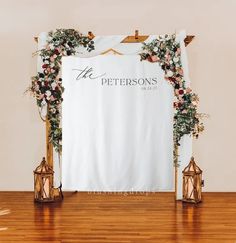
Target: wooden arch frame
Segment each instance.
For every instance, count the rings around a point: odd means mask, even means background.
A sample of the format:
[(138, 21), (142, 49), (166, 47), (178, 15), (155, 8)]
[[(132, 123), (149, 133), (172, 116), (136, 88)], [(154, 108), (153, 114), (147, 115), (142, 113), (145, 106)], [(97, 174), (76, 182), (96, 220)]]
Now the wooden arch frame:
[[(48, 163), (52, 168), (53, 170), (53, 146), (49, 139), (50, 125), (49, 121), (48, 120), (46, 116), (46, 158)], [(135, 30), (135, 34), (130, 36), (128, 36), (121, 41), (121, 43), (140, 43), (145, 41), (149, 36), (150, 35), (139, 35), (139, 31), (137, 30)], [(192, 41), (195, 37), (194, 35), (187, 35), (185, 39), (184, 38), (185, 46), (188, 46)], [(175, 198), (177, 201), (177, 178), (178, 170), (176, 166), (175, 167)], [(88, 32), (88, 36), (91, 40), (92, 39), (96, 36), (90, 31)], [(175, 154), (179, 155), (178, 154), (178, 146), (175, 146), (174, 150)], [(111, 51), (115, 52), (114, 51), (113, 49), (110, 49), (106, 51), (101, 54), (105, 54)], [(38, 41), (38, 37), (34, 37), (34, 39), (37, 43)], [(56, 188), (53, 190), (58, 190), (58, 194), (60, 189)], [(117, 52), (113, 54), (121, 54)]]

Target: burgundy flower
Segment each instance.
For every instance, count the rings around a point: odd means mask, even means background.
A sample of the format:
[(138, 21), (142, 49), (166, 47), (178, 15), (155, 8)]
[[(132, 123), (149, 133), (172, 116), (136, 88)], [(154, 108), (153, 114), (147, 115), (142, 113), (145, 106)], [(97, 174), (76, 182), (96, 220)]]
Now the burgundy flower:
[(184, 94), (184, 90), (182, 89), (181, 89), (178, 91), (180, 95), (183, 95)]
[(49, 66), (47, 64), (43, 64), (42, 67), (44, 69), (45, 69)]
[(175, 83), (176, 79), (173, 77), (168, 77), (168, 80), (173, 83)]
[(59, 55), (59, 53), (58, 49), (55, 49), (54, 52), (56, 55)]

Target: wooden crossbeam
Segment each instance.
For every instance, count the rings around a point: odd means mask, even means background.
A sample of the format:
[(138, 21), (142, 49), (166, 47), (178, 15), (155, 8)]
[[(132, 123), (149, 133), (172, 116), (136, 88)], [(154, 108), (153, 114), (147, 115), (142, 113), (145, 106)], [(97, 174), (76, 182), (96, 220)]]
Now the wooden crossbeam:
[[(122, 39), (121, 43), (140, 43), (145, 41), (149, 36), (150, 35), (139, 35), (139, 34), (138, 30), (135, 30), (135, 35), (127, 36), (123, 41)], [(184, 38), (185, 46), (186, 46), (190, 44), (195, 37), (194, 35), (187, 35), (185, 39)], [(88, 32), (88, 36), (91, 40), (92, 39), (96, 36), (90, 31)], [(38, 41), (38, 37), (34, 37), (34, 39), (37, 43)]]

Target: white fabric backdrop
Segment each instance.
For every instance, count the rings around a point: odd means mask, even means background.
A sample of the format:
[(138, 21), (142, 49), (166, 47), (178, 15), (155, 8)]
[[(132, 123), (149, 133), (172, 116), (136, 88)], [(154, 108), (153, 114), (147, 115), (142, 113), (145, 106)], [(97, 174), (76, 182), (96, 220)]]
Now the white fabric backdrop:
[[(63, 95), (62, 124), (63, 133), (62, 174), (63, 190), (94, 191), (164, 191), (173, 190), (173, 87), (164, 79), (164, 73), (159, 64), (145, 61), (141, 62), (139, 55), (112, 55), (104, 56), (99, 55), (91, 58), (64, 57), (62, 63), (62, 78), (65, 91)], [(91, 73), (83, 77), (85, 68), (91, 68)]]
[[(79, 49), (78, 56), (88, 57), (89, 56), (95, 56), (110, 48), (112, 48), (124, 54), (136, 54), (140, 51), (141, 45), (140, 43), (132, 44), (121, 44), (120, 41), (127, 36), (97, 36), (94, 38), (95, 46), (96, 50), (90, 53), (87, 52), (83, 49)], [(178, 188), (177, 193), (177, 198), (180, 199), (182, 198), (182, 170), (188, 163), (192, 153), (192, 139), (187, 135), (181, 140), (181, 145), (179, 151), (179, 158), (180, 166), (178, 169), (178, 179), (177, 184)], [(184, 70), (184, 74), (187, 85), (191, 84), (190, 83), (188, 72), (188, 65), (186, 51), (184, 43), (184, 39), (186, 35), (185, 31), (181, 31), (177, 36), (177, 38), (180, 42), (181, 48), (182, 54), (181, 52), (181, 57)], [(54, 180), (55, 186), (59, 186), (60, 182), (60, 171), (58, 157), (56, 152), (54, 150), (54, 160), (55, 182)], [(47, 38), (47, 33), (43, 32), (39, 35), (38, 44), (38, 49), (41, 49), (46, 44)], [(38, 71), (41, 71), (41, 64), (42, 62), (40, 58), (38, 58)], [(148, 42), (155, 38), (154, 34), (148, 38), (145, 42)]]

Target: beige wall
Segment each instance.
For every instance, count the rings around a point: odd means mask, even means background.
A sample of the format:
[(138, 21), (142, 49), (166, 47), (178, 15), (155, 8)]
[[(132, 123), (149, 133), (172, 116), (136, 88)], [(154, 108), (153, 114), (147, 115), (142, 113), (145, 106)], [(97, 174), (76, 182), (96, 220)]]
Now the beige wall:
[(34, 98), (22, 94), (30, 83), (30, 76), (36, 72), (36, 60), (31, 57), (31, 53), (36, 49), (36, 45), (32, 37), (43, 31), (47, 31), (57, 28), (78, 28), (85, 33), (91, 29), (96, 35), (128, 34), (133, 33), (135, 29), (139, 29), (141, 33), (148, 34), (171, 33), (185, 28), (189, 34), (193, 34), (197, 37), (188, 48), (190, 71), (192, 86), (201, 98), (200, 111), (210, 113), (211, 118), (206, 121), (206, 132), (194, 144), (194, 154), (204, 172), (205, 185), (205, 191), (236, 191), (236, 132), (234, 127), (236, 123), (235, 95), (236, 83), (235, 77), (236, 53), (236, 30), (234, 26), (236, 22), (236, 0), (230, 0), (171, 0), (99, 0), (95, 1), (81, 0), (69, 0), (65, 1), (53, 0), (0, 0), (0, 76), (1, 83), (0, 104), (1, 109), (0, 122), (0, 190), (32, 190), (33, 186), (32, 172), (45, 153), (45, 133), (44, 125), (39, 118)]

